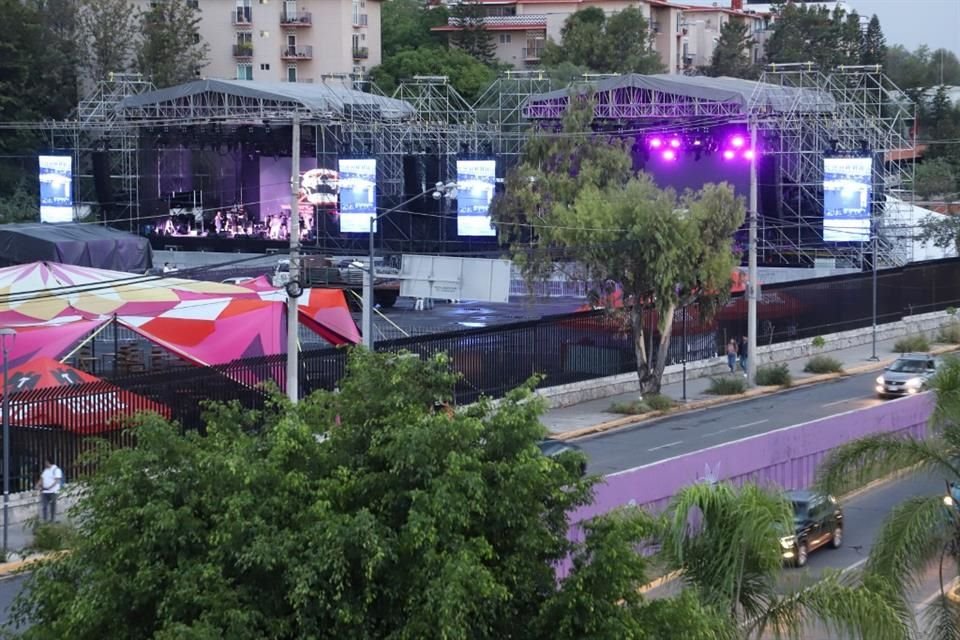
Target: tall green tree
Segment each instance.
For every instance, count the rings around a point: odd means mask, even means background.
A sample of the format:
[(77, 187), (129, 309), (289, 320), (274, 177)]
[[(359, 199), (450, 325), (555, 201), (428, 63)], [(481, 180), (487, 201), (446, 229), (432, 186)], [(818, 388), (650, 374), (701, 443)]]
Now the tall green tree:
[(495, 60), (496, 44), (491, 33), (486, 27), (486, 8), (482, 3), (476, 0), (463, 0), (455, 5), (450, 14), (458, 30), (452, 35), (452, 42), (460, 49), (485, 64), (492, 64)]
[(561, 43), (550, 40), (546, 44), (542, 61), (545, 66), (550, 67), (565, 63), (571, 63), (597, 73), (658, 73), (665, 69), (657, 53), (652, 47), (652, 35), (648, 21), (637, 8), (629, 7), (608, 17), (600, 7), (589, 7), (575, 12), (566, 19), (561, 31)]
[(401, 51), (412, 50), (425, 46), (438, 46), (445, 45), (447, 41), (446, 35), (430, 31), (434, 27), (447, 25), (449, 13), (444, 5), (430, 7), (426, 0), (393, 0), (382, 4), (381, 26), (382, 60), (387, 60)]
[[(930, 424), (931, 432), (925, 440), (890, 434), (871, 435), (848, 443), (830, 452), (818, 471), (818, 484), (821, 490), (838, 493), (848, 487), (861, 486), (867, 479), (913, 465), (950, 481), (960, 483), (960, 360), (953, 357), (946, 359), (930, 385), (936, 393), (936, 402)], [(880, 581), (894, 588), (899, 603), (908, 610), (914, 608), (908, 597), (911, 588), (931, 563), (950, 564), (960, 572), (960, 514), (955, 508), (945, 508), (942, 494), (913, 496), (893, 508), (876, 537), (864, 569), (865, 579)], [(942, 589), (927, 606), (923, 614), (927, 621), (925, 640), (955, 640), (960, 629), (960, 605)]]
[(755, 76), (755, 71), (750, 54), (754, 42), (748, 32), (748, 27), (745, 22), (737, 20), (728, 20), (721, 28), (720, 34), (708, 70), (709, 75), (717, 77), (722, 76), (745, 78)]
[(677, 572), (681, 581), (697, 595), (699, 600), (727, 614), (732, 626), (743, 630), (743, 637), (802, 637), (802, 632), (815, 624), (826, 627), (836, 637), (876, 640), (883, 638), (906, 640), (910, 632), (899, 609), (891, 603), (882, 582), (878, 590), (850, 583), (833, 574), (827, 574), (814, 583), (802, 584), (786, 590), (778, 583), (782, 565), (780, 539), (794, 528), (792, 506), (780, 495), (750, 484), (738, 489), (723, 483), (717, 485), (701, 484), (686, 486), (673, 498), (666, 512), (662, 548), (667, 567)]
[[(135, 448), (102, 453), (98, 471), (86, 484), (75, 517), (82, 535), (70, 554), (42, 562), (33, 573), (14, 611), (14, 621), (31, 620), (24, 639), (247, 639), (440, 638), (499, 639), (521, 635), (532, 640), (582, 640), (582, 628), (597, 638), (677, 638), (654, 625), (670, 623), (694, 640), (726, 639), (727, 621), (689, 595), (659, 605), (640, 597), (636, 589), (647, 579), (648, 562), (635, 548), (656, 529), (652, 518), (636, 509), (587, 521), (584, 543), (568, 540), (568, 512), (589, 500), (594, 479), (581, 477), (582, 454), (543, 457), (536, 444), (546, 433), (539, 420), (543, 405), (524, 387), (496, 405), (486, 401), (458, 411), (438, 410), (437, 403), (449, 402), (455, 380), (445, 359), (379, 354), (354, 350), (338, 393), (319, 393), (292, 407), (282, 398), (262, 412), (248, 412), (235, 405), (215, 407), (208, 413), (206, 437), (186, 433), (154, 416), (139, 424)], [(555, 566), (572, 554), (574, 566), (569, 578), (558, 586)]]
[(942, 158), (927, 160), (917, 165), (914, 177), (914, 192), (922, 198), (927, 199), (934, 197), (948, 197), (954, 194), (958, 189), (958, 176), (953, 165), (948, 161)]
[(157, 0), (141, 17), (142, 40), (137, 55), (137, 69), (160, 87), (169, 87), (196, 79), (207, 60), (209, 45), (200, 39), (199, 30), (200, 15), (197, 6), (187, 0)]
[(383, 90), (389, 92), (395, 90), (403, 80), (418, 75), (433, 75), (446, 76), (458, 93), (471, 103), (477, 99), (483, 91), (496, 77), (495, 70), (479, 61), (464, 51), (454, 48), (435, 46), (402, 51), (388, 59), (384, 59), (381, 65), (373, 68), (370, 74), (376, 84)]
[(863, 37), (860, 55), (860, 64), (865, 65), (885, 65), (887, 48), (885, 39), (878, 16), (873, 13)]
[[(596, 138), (592, 132), (593, 107), (589, 100), (571, 99), (560, 134), (540, 134), (527, 142), (520, 164), (508, 173), (504, 193), (495, 199), (492, 210), (502, 243), (513, 246), (516, 261), (531, 280), (548, 274), (558, 254), (583, 265), (591, 282), (620, 282), (628, 306), (641, 392), (658, 393), (672, 331), (674, 313), (680, 306), (697, 303), (709, 310), (728, 293), (732, 270), (738, 260), (732, 249), (732, 236), (745, 220), (745, 206), (728, 185), (708, 185), (696, 193), (678, 194), (658, 188), (647, 174), (634, 175), (630, 152), (622, 142)], [(652, 355), (644, 335), (651, 311), (657, 319), (660, 339)]]
[[(79, 6), (78, 15), (79, 26), (78, 41), (83, 54), (79, 61), (94, 82), (107, 79), (110, 73), (125, 73), (133, 66), (137, 43), (137, 39), (134, 35), (140, 25), (140, 17), (138, 12), (128, 0), (83, 0)], [(124, 33), (124, 37), (116, 36)]]
[(776, 8), (777, 18), (771, 35), (766, 44), (766, 58), (769, 63), (783, 63), (812, 62), (821, 69), (828, 70), (842, 64), (857, 64), (860, 56), (861, 37), (858, 18), (855, 13), (848, 14), (839, 7), (832, 12), (823, 6), (813, 6), (784, 3)]

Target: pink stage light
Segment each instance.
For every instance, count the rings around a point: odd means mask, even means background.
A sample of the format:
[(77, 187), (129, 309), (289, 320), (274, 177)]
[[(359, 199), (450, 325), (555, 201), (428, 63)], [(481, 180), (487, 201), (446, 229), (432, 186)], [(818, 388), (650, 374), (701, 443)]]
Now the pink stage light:
[(667, 161), (672, 161), (676, 159), (676, 153), (671, 149), (666, 149), (662, 154), (662, 158)]
[(659, 137), (654, 137), (649, 140), (649, 146), (655, 149), (660, 148), (663, 144), (663, 140)]
[(724, 160), (731, 160), (735, 158), (735, 152), (732, 150), (728, 149), (723, 152), (723, 156)]
[(676, 149), (680, 148), (682, 143), (680, 139), (678, 138), (672, 138), (669, 143), (672, 148)]
[(736, 148), (740, 148), (744, 146), (745, 142), (745, 138), (740, 135), (735, 135), (731, 140), (732, 146)]
[(752, 160), (755, 158), (755, 154), (754, 150), (750, 149), (747, 149), (743, 154), (743, 158), (747, 160)]

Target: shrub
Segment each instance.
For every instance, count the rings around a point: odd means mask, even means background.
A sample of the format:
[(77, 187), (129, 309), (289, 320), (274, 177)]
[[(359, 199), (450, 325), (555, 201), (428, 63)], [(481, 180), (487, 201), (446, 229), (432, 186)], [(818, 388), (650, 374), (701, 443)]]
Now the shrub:
[(673, 408), (675, 402), (670, 398), (661, 394), (655, 394), (645, 397), (644, 402), (652, 409), (658, 411), (667, 411)]
[(746, 391), (747, 384), (744, 378), (737, 376), (730, 376), (728, 377), (712, 377), (706, 393), (714, 395), (739, 395)]
[(76, 536), (75, 530), (68, 524), (53, 522), (55, 523), (41, 523), (36, 525), (33, 532), (33, 541), (32, 548), (38, 551), (48, 552), (68, 549), (72, 546)]
[(764, 386), (776, 386), (789, 387), (792, 383), (792, 378), (789, 367), (785, 362), (780, 364), (758, 367), (755, 380), (757, 385)]
[(804, 368), (805, 372), (817, 374), (834, 373), (840, 373), (843, 369), (842, 363), (835, 358), (823, 355), (818, 355), (811, 358), (806, 364)]
[(950, 306), (945, 309), (946, 314), (952, 317), (956, 316), (958, 311), (956, 307)]
[(824, 348), (826, 344), (825, 340), (822, 336), (818, 336), (812, 339), (812, 347), (816, 349), (820, 349)]
[(892, 350), (897, 353), (918, 352), (924, 352), (929, 350), (930, 346), (928, 339), (923, 334), (916, 334), (911, 336), (907, 336), (896, 341)]
[(609, 412), (630, 415), (637, 415), (651, 412), (651, 408), (643, 401), (631, 401), (633, 402), (616, 403), (612, 404), (608, 410)]
[(937, 342), (952, 344), (960, 344), (960, 321), (953, 321), (941, 328), (937, 338)]

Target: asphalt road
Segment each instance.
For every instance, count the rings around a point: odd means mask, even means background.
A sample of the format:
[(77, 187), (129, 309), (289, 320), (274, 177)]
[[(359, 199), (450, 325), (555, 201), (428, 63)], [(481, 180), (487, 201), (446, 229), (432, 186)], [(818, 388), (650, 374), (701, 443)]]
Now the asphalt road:
[(654, 421), (576, 440), (588, 457), (588, 473), (605, 475), (754, 435), (852, 410), (865, 408), (882, 402), (873, 395), (874, 380), (878, 374), (871, 373), (803, 387), (701, 410), (681, 413)]
[(0, 625), (5, 625), (9, 619), (9, 609), (16, 596), (21, 590), (26, 579), (26, 576), (15, 576), (0, 580)]

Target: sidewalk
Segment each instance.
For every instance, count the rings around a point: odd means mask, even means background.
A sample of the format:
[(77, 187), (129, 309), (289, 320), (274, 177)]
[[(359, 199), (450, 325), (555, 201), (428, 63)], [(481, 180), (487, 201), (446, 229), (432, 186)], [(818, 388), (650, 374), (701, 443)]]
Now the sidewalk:
[[(605, 424), (610, 428), (621, 425), (607, 424), (614, 422), (634, 424), (650, 418), (637, 417), (631, 420), (629, 416), (608, 411), (612, 404), (633, 402), (640, 395), (635, 391), (548, 410), (541, 420), (553, 435), (561, 437), (574, 437), (572, 433), (597, 427), (602, 431)], [(842, 362), (845, 372), (882, 369), (898, 356), (892, 349), (897, 339), (877, 340), (876, 352), (880, 362), (871, 361), (872, 343), (833, 351), (825, 350), (819, 353), (836, 358)], [(705, 393), (711, 381), (708, 376), (688, 380), (686, 384), (686, 404), (693, 405), (707, 401), (718, 403), (735, 401), (743, 396), (716, 396)], [(795, 385), (807, 380), (824, 376), (807, 373), (802, 370), (810, 356), (787, 361)], [(661, 393), (679, 403), (683, 402), (683, 383), (663, 385)], [(736, 375), (743, 375), (739, 368)]]

